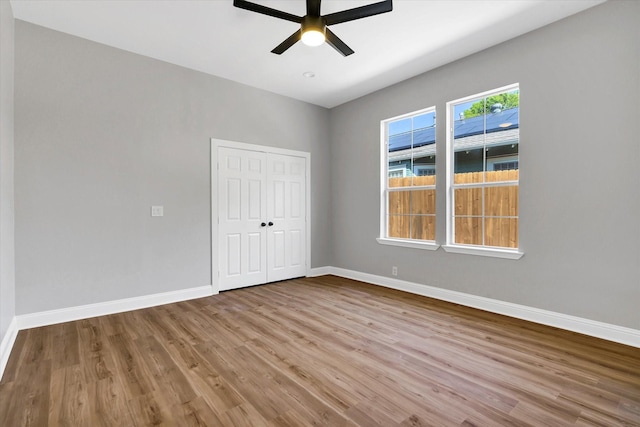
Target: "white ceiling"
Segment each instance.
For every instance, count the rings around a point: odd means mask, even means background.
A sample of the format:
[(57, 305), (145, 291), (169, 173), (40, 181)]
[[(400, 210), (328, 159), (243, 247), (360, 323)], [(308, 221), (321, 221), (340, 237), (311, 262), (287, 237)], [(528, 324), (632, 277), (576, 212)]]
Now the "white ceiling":
[[(299, 28), (297, 24), (233, 7), (233, 0), (10, 0), (16, 18), (111, 46), (235, 81), (325, 107), (330, 108), (445, 64), (599, 4), (605, 0), (492, 0), (394, 0), (392, 12), (332, 26), (332, 30), (356, 52), (345, 58), (329, 46), (309, 47), (299, 42), (281, 56), (269, 52)], [(255, 2), (301, 16), (305, 14), (305, 0), (256, 0)], [(323, 0), (321, 13), (325, 14), (373, 3), (378, 0)], [(316, 73), (314, 78), (302, 77), (307, 70)]]

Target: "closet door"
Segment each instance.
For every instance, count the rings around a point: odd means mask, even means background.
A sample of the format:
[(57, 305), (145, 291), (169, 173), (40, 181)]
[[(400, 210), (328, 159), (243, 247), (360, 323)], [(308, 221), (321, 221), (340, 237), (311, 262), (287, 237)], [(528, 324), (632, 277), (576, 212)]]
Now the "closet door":
[(267, 213), (268, 225), (267, 248), (267, 281), (271, 282), (304, 276), (306, 275), (306, 159), (302, 157), (268, 153), (267, 158)]
[(217, 191), (217, 213), (212, 215), (217, 227), (214, 243), (217, 247), (217, 269), (218, 289), (221, 291), (293, 278), (306, 275), (307, 253), (307, 157), (269, 152), (268, 148), (247, 149), (219, 146), (217, 150), (217, 170), (215, 184)]
[(265, 283), (267, 282), (266, 254), (267, 245), (266, 202), (266, 163), (267, 155), (262, 152), (218, 147), (218, 238), (219, 274), (218, 281), (220, 290), (225, 290)]

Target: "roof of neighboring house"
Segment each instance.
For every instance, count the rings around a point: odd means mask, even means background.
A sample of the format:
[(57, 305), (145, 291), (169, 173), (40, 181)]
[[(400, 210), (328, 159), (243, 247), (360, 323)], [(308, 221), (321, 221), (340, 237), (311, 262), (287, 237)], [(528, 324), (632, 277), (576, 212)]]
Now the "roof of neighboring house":
[(432, 127), (424, 128), (393, 135), (389, 137), (389, 152), (403, 150), (412, 147), (412, 136), (413, 138), (413, 146), (414, 148), (435, 143), (435, 126)]
[[(454, 130), (456, 139), (489, 133), (511, 130), (519, 128), (519, 108), (516, 107), (499, 113), (491, 114), (484, 116), (478, 116), (468, 119), (456, 120), (454, 123)], [(413, 148), (428, 145), (435, 143), (435, 126), (389, 136), (389, 152), (408, 149), (412, 147), (412, 137), (413, 139)], [(486, 117), (486, 133), (484, 130)]]

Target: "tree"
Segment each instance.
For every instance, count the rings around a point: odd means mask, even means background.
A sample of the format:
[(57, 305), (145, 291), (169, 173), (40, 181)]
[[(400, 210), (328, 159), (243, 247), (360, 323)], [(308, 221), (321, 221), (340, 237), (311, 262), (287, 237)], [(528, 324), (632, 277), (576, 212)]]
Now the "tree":
[(486, 109), (490, 112), (491, 106), (497, 103), (501, 104), (503, 110), (513, 108), (519, 105), (519, 92), (510, 92), (508, 93), (504, 93), (492, 96), (474, 103), (468, 109), (463, 112), (465, 118), (469, 118), (484, 115)]

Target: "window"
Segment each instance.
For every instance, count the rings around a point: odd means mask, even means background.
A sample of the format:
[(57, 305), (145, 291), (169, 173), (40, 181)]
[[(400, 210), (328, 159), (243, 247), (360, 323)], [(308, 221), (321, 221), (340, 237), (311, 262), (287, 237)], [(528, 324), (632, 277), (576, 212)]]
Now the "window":
[(493, 163), (493, 167), (491, 170), (495, 171), (512, 170), (518, 169), (518, 161), (508, 161), (506, 162), (497, 162)]
[(420, 165), (422, 166), (414, 166), (414, 172), (415, 176), (428, 176), (435, 175), (435, 165), (430, 165), (424, 166)]
[(389, 240), (409, 242), (420, 244), (429, 244), (435, 248), (435, 225), (436, 221), (435, 198), (436, 144), (435, 140), (436, 118), (435, 107), (382, 121), (381, 125), (382, 155), (383, 166), (381, 204), (381, 243), (389, 243)]
[(389, 169), (388, 173), (388, 177), (391, 178), (402, 178), (406, 176), (407, 176), (407, 169), (404, 167), (400, 167), (402, 168)]
[(449, 102), (447, 118), (450, 132), (447, 138), (447, 243), (445, 250), (460, 248), (494, 249), (506, 253), (511, 252), (517, 256), (506, 256), (519, 259), (518, 244), (519, 143), (519, 85), (512, 85), (497, 90)]

